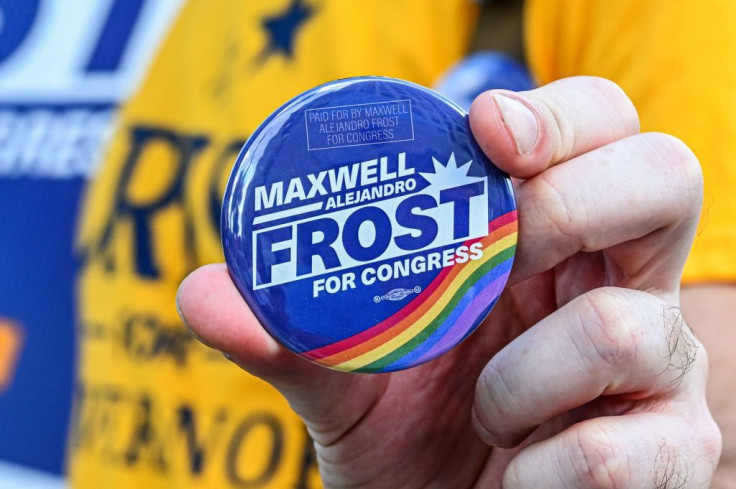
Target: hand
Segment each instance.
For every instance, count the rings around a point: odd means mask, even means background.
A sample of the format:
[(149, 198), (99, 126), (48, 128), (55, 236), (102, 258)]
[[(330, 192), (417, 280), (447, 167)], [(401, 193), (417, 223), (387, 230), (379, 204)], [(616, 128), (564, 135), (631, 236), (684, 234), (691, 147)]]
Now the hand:
[(344, 374), (311, 364), (286, 351), (262, 329), (230, 280), (225, 265), (205, 266), (185, 279), (177, 296), (181, 314), (195, 334), (208, 344), (227, 353), (239, 366), (276, 386), (302, 418), (315, 442), (321, 475), (326, 487), (379, 488), (477, 487), (530, 488), (707, 488), (720, 453), (720, 435), (705, 402), (707, 355), (679, 313), (679, 279), (698, 222), (703, 186), (698, 161), (682, 142), (663, 134), (640, 134), (636, 111), (618, 86), (597, 78), (569, 78), (523, 94), (500, 91), (484, 93), (473, 104), (470, 121), (475, 137), (492, 160), (515, 179), (520, 222), (517, 255), (509, 286), (484, 324), (463, 344), (437, 360), (411, 370), (379, 375)]

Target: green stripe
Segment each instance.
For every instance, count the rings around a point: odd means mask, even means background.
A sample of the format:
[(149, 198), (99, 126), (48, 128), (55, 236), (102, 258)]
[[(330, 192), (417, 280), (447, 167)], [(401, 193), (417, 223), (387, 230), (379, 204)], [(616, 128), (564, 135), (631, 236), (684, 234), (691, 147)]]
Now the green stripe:
[(516, 246), (513, 245), (508, 248), (500, 252), (490, 259), (474, 272), (471, 275), (461, 286), (436, 318), (414, 337), (400, 347), (369, 364), (363, 367), (353, 370), (356, 372), (377, 372), (399, 359), (413, 350), (433, 334), (450, 314), (457, 304), (472, 286), (484, 275), (494, 268), (508, 259), (514, 256)]

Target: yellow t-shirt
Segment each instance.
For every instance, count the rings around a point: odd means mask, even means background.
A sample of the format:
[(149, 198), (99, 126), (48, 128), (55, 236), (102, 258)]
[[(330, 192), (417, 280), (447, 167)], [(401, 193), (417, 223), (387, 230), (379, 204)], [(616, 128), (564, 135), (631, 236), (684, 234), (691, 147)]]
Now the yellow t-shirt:
[(701, 162), (705, 183), (704, 209), (698, 234), (683, 275), (684, 282), (733, 282), (736, 278), (736, 203), (731, 186), (736, 183), (736, 74), (736, 3), (725, 0), (706, 2), (694, 0), (566, 0), (562, 1), (528, 0), (526, 7), (526, 45), (530, 65), (540, 84), (572, 75), (596, 75), (616, 81), (633, 100), (639, 112), (642, 130), (670, 133), (682, 139), (694, 152)]
[(79, 241), (84, 260), (78, 283), (79, 361), (74, 420), (69, 447), (70, 480), (74, 488), (219, 488), (318, 488), (311, 446), (303, 426), (276, 391), (192, 339), (178, 319), (174, 296), (183, 277), (199, 265), (222, 260), (219, 232), (220, 199), (235, 156), (247, 137), (269, 113), (293, 96), (313, 86), (336, 78), (367, 74), (394, 76), (429, 85), (466, 51), (478, 8), (469, 0), (432, 0), (430, 9), (426, 0), (375, 0), (368, 2), (300, 0), (258, 1), (228, 0), (190, 0), (185, 4), (138, 91), (122, 110), (116, 134), (100, 172), (86, 196)]

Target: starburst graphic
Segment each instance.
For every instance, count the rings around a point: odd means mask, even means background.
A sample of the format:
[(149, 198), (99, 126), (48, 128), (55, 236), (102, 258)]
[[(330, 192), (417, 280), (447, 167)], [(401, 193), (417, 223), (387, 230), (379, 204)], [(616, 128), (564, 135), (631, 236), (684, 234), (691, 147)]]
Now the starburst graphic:
[(471, 167), (473, 161), (471, 160), (459, 167), (457, 165), (454, 153), (451, 153), (447, 164), (443, 165), (440, 161), (433, 157), (434, 173), (428, 173), (420, 172), (419, 174), (429, 183), (431, 188), (437, 191), (449, 188), (456, 187), (472, 183), (483, 181), (484, 177), (475, 177), (467, 175)]

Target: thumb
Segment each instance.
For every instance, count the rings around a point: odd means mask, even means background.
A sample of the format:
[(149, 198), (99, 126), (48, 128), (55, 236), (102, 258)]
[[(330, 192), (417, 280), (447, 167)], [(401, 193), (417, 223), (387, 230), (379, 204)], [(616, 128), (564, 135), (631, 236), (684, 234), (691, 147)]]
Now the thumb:
[(632, 103), (621, 89), (611, 81), (594, 77), (573, 77), (557, 81), (531, 91), (517, 93), (504, 90), (494, 90), (483, 93), (474, 101), (470, 109), (470, 125), (476, 139), (489, 158), (500, 168), (516, 178), (528, 179), (557, 164), (607, 144), (639, 132), (638, 115)]
[(184, 323), (196, 337), (206, 345), (226, 353), (229, 358), (243, 369), (269, 382), (285, 396), (296, 413), (300, 415), (307, 425), (313, 438), (323, 444), (328, 444), (349, 429), (375, 402), (380, 396), (389, 377), (383, 375), (370, 375), (352, 374), (331, 370), (308, 362), (284, 348), (265, 331), (240, 295), (232, 281), (224, 264), (216, 264), (202, 267), (194, 271), (182, 282), (177, 295), (177, 307)]

